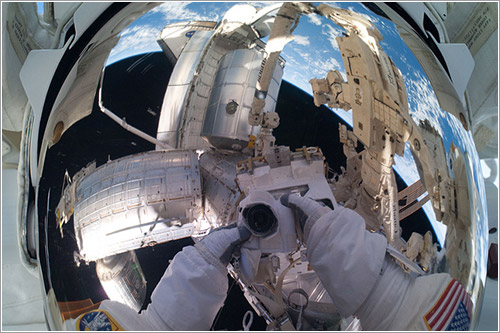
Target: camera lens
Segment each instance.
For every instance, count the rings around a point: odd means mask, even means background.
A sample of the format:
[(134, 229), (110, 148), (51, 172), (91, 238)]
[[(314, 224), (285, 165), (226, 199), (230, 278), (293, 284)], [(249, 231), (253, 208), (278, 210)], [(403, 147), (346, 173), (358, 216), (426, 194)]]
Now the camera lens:
[(277, 224), (277, 220), (274, 214), (270, 208), (266, 205), (262, 204), (257, 204), (244, 210), (243, 214), (246, 220), (248, 226), (251, 232), (258, 236), (264, 236), (270, 234), (275, 228)]

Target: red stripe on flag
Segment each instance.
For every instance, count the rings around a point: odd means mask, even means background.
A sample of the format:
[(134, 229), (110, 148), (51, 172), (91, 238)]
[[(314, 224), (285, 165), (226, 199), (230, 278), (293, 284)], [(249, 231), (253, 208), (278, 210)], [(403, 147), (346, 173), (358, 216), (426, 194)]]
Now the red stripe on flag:
[(451, 280), (444, 292), (442, 294), (438, 301), (430, 311), (426, 314), (424, 318), (428, 321), (430, 320), (433, 315), (437, 312), (440, 306), (449, 294), (451, 288), (453, 287), (455, 288), (456, 287), (455, 280)]
[(455, 313), (457, 305), (463, 297), (463, 294), (466, 292), (461, 287), (461, 291), (458, 295), (458, 297), (454, 297), (454, 299), (452, 303), (449, 307), (447, 307), (446, 313), (443, 314), (444, 317), (441, 323), (437, 328), (437, 330), (442, 330), (445, 326), (446, 323), (447, 325), (451, 316), (451, 315)]
[(430, 323), (434, 330), (444, 322), (448, 321), (448, 317), (445, 315), (448, 313), (450, 306), (452, 307), (454, 306), (456, 301), (460, 294), (460, 291), (457, 289), (451, 296), (446, 303), (440, 310), (436, 315), (434, 318), (432, 318)]
[(473, 306), (473, 303), (469, 295), (462, 286), (461, 284), (454, 279), (452, 279), (432, 308), (427, 313), (423, 318), (428, 329), (431, 330), (439, 330), (446, 329), (456, 314), (460, 301), (464, 306), (470, 321)]
[(441, 318), (442, 314), (442, 313), (456, 293), (458, 289), (458, 285), (455, 281), (451, 281), (453, 282), (450, 282), (451, 289), (446, 288), (445, 292), (443, 292), (441, 297), (439, 300), (430, 312), (428, 316), (426, 318), (429, 322), (429, 324), (434, 325), (436, 320), (436, 318)]

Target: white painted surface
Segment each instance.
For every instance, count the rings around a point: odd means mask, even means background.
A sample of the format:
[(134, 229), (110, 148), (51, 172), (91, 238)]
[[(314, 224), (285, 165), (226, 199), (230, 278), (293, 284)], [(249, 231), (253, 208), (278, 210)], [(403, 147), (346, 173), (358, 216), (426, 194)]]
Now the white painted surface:
[(494, 280), (490, 278), (487, 278), (483, 303), (482, 309), (477, 330), (482, 331), (498, 331), (498, 279)]
[(41, 290), (41, 281), (28, 272), (22, 264), (20, 257), (18, 241), (16, 211), (17, 199), (17, 170), (13, 169), (2, 169), (2, 243), (2, 331), (7, 330), (23, 331), (34, 330), (47, 330), (43, 312), (43, 304)]

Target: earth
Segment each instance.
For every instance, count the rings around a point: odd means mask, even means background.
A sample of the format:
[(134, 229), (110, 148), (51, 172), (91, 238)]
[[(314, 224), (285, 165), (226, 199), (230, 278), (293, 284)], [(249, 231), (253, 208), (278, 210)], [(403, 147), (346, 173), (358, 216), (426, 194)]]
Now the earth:
[[(129, 123), (152, 136), (156, 134), (163, 98), (173, 67), (156, 42), (156, 38), (166, 24), (190, 20), (219, 21), (230, 7), (239, 3), (214, 2), (206, 3), (166, 2), (142, 16), (122, 32), (121, 40), (112, 51), (108, 60), (104, 78), (103, 91), (103, 104)], [(274, 132), (278, 144), (296, 148), (304, 146), (320, 146), (330, 165), (337, 173), (346, 162), (338, 136), (338, 122), (352, 126), (352, 113), (323, 106), (315, 108), (308, 79), (325, 77), (328, 71), (336, 69), (343, 73), (344, 69), (335, 37), (342, 35), (343, 29), (323, 17), (314, 14), (302, 17), (294, 33), (295, 39), (287, 44), (281, 55), (287, 60), (276, 109), (282, 121)], [(92, 114), (78, 122), (65, 133), (59, 142), (48, 151), (40, 187), (40, 197), (47, 197), (47, 211), (54, 211), (59, 200), (65, 171), (72, 175), (92, 161), (96, 161), (97, 166), (120, 157), (154, 149), (154, 145), (126, 131), (99, 111), (96, 99)], [(478, 156), (470, 133), (464, 130), (459, 120), (441, 109), (428, 79), (414, 56), (401, 39), (394, 25), (389, 21), (374, 14), (360, 3), (334, 3), (339, 7), (353, 10), (367, 17), (380, 31), (385, 38), (380, 44), (403, 74), (408, 96), (410, 113), (417, 123), (426, 119), (442, 137), (448, 155), (452, 143), (468, 156), (470, 182), (475, 188), (478, 198), (484, 197)], [(41, 260), (40, 265), (50, 271), (51, 281), (44, 281), (52, 285), (59, 301), (70, 301), (90, 298), (95, 303), (107, 298), (95, 273), (95, 264), (75, 266), (72, 252), (77, 250), (72, 218), (64, 228), (64, 238), (60, 237), (53, 214), (48, 214), (45, 226), (47, 240), (46, 261)], [(150, 301), (150, 295), (174, 255), (185, 246), (193, 244), (189, 238), (135, 251), (148, 281), (145, 308)], [(408, 239), (412, 232), (424, 233), (428, 230), (432, 231), (434, 240), (444, 247), (446, 226), (436, 220), (430, 202), (402, 222), (403, 238)], [(234, 282), (229, 278), (230, 290), (226, 304), (217, 317), (213, 329), (239, 330), (244, 313), (251, 308)], [(399, 191), (420, 179), (408, 146), (403, 157), (397, 157), (395, 168)], [(262, 318), (255, 316), (252, 329), (265, 330), (266, 325)], [(477, 200), (472, 211), (480, 217), (485, 201)]]

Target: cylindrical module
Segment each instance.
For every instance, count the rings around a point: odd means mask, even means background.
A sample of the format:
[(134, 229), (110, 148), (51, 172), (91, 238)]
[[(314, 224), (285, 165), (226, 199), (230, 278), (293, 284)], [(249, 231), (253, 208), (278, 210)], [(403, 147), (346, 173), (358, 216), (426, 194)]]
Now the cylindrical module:
[(197, 155), (195, 151), (187, 150), (177, 150), (173, 151), (152, 151), (126, 156), (107, 163), (90, 172), (78, 182), (76, 190), (76, 202), (74, 206), (74, 229), (80, 256), (87, 261), (92, 261), (128, 251), (190, 236), (194, 233), (196, 220), (201, 213), (201, 182)]
[(110, 300), (119, 302), (132, 308), (139, 312), (145, 300), (147, 283), (142, 269), (134, 251), (127, 252), (97, 260), (96, 263), (96, 272), (102, 286)]
[[(214, 83), (201, 134), (208, 142), (219, 149), (240, 150), (246, 147), (252, 129), (248, 121), (248, 117), (255, 92), (263, 57), (263, 53), (253, 49), (238, 49), (225, 55), (221, 60)], [(283, 73), (282, 63), (275, 68), (266, 98), (265, 111), (274, 111)]]

